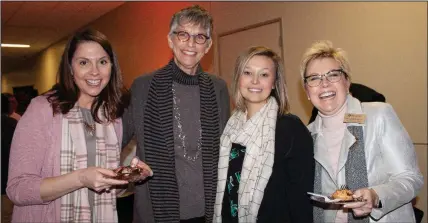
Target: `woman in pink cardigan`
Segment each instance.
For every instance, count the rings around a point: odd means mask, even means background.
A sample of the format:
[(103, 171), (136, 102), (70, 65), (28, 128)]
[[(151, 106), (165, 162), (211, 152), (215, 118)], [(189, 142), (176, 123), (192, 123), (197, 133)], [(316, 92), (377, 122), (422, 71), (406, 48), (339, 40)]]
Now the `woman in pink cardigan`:
[[(116, 191), (115, 186), (127, 184), (128, 181), (112, 179), (117, 175), (112, 169), (118, 167), (122, 130), (121, 116), (126, 105), (121, 75), (116, 56), (106, 37), (100, 32), (93, 30), (85, 30), (74, 35), (66, 45), (58, 71), (58, 83), (47, 94), (34, 98), (16, 128), (11, 148), (7, 194), (15, 205), (12, 220), (14, 222), (117, 222), (116, 199)], [(143, 169), (140, 180), (152, 174), (150, 168), (136, 158), (131, 163)]]

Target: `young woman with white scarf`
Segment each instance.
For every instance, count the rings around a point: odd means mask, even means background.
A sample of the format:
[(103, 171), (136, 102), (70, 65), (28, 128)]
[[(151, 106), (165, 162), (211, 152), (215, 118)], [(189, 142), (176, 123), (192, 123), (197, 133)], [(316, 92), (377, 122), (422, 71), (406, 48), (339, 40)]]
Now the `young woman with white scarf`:
[(312, 222), (312, 207), (305, 192), (313, 190), (314, 169), (313, 146), (310, 134), (305, 126), (298, 117), (289, 113), (289, 105), (283, 67), (281, 58), (269, 48), (259, 46), (250, 48), (237, 58), (233, 82), (233, 91), (236, 107), (221, 137), (220, 159), (219, 157), (217, 191), (214, 215), (214, 222)]

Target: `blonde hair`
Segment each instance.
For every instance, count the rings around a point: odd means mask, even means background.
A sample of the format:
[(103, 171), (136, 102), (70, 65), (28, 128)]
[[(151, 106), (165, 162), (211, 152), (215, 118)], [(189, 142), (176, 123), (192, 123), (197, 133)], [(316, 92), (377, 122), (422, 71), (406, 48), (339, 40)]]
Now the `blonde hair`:
[(340, 68), (347, 74), (343, 76), (345, 76), (350, 83), (351, 81), (351, 72), (349, 62), (346, 53), (343, 49), (339, 48), (334, 48), (332, 42), (327, 40), (319, 41), (313, 43), (311, 47), (307, 49), (303, 56), (300, 66), (300, 72), (301, 78), (304, 84), (304, 79), (307, 67), (310, 62), (316, 59), (331, 58), (337, 61), (340, 65)]
[(246, 108), (243, 97), (239, 90), (239, 80), (243, 71), (249, 60), (255, 56), (264, 56), (270, 59), (274, 62), (276, 74), (275, 82), (274, 83), (275, 89), (272, 90), (271, 95), (275, 97), (279, 107), (278, 114), (285, 114), (289, 113), (289, 104), (287, 90), (286, 81), (284, 75), (284, 67), (281, 58), (272, 50), (266, 47), (262, 46), (254, 46), (249, 48), (240, 55), (237, 59), (235, 65), (235, 69), (233, 77), (232, 88), (232, 92), (235, 102), (237, 110), (244, 111), (246, 110)]

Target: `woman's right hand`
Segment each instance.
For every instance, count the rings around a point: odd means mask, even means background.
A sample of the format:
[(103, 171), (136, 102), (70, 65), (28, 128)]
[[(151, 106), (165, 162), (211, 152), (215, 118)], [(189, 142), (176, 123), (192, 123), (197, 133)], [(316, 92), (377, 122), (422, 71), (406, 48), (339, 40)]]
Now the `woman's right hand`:
[(87, 167), (89, 168), (81, 169), (79, 173), (78, 178), (82, 186), (85, 187), (92, 189), (98, 192), (105, 190), (109, 190), (111, 186), (128, 184), (128, 181), (120, 180), (118, 180), (111, 178), (116, 176), (115, 172), (109, 169), (106, 169), (98, 167)]

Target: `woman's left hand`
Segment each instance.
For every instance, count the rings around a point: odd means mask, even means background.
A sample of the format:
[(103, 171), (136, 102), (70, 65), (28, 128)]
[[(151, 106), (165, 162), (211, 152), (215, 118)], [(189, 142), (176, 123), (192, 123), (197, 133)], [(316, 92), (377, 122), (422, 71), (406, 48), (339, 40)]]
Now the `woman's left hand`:
[(359, 189), (354, 192), (353, 197), (356, 198), (362, 199), (362, 201), (360, 202), (354, 202), (347, 204), (346, 204), (342, 207), (352, 209), (353, 212), (355, 216), (361, 217), (362, 216), (366, 216), (370, 214), (377, 203), (378, 197), (377, 193), (372, 189), (366, 188), (361, 188), (363, 189)]

